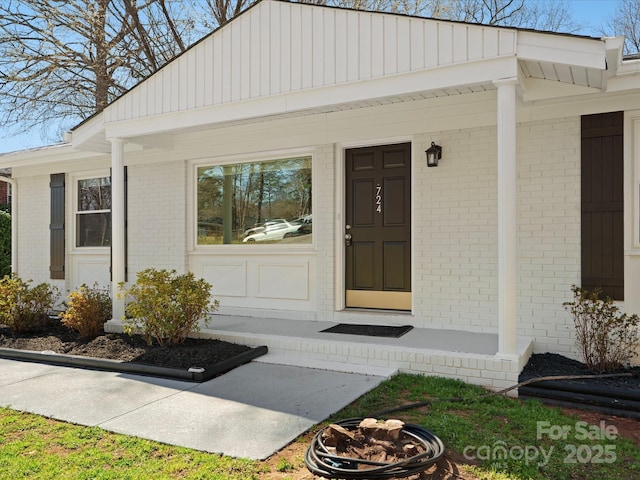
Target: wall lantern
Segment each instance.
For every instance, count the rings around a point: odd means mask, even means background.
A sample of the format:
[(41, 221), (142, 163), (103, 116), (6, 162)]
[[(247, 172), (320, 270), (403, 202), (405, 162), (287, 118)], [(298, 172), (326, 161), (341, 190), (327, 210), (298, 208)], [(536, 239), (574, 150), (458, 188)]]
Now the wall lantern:
[(442, 154), (442, 147), (432, 142), (430, 147), (425, 151), (427, 160), (427, 167), (434, 167), (438, 166), (438, 163), (441, 158)]

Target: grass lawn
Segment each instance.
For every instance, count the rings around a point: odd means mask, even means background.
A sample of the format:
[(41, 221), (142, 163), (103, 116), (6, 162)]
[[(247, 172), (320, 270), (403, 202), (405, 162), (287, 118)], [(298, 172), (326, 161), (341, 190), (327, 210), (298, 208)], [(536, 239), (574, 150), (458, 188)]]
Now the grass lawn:
[[(517, 479), (582, 479), (615, 480), (640, 478), (640, 446), (618, 435), (614, 426), (607, 423), (593, 426), (534, 401), (520, 401), (504, 397), (486, 396), (484, 389), (451, 380), (402, 374), (390, 379), (336, 415), (334, 420), (365, 416), (406, 403), (432, 399), (433, 403), (427, 407), (390, 414), (386, 418), (397, 418), (424, 426), (444, 440), (449, 461), (457, 459), (465, 477), (492, 480)], [(280, 451), (268, 462), (257, 462), (214, 455), (107, 432), (99, 428), (80, 427), (0, 407), (0, 478), (15, 479), (212, 479), (311, 478), (301, 459), (310, 434), (297, 441), (299, 448)], [(465, 401), (452, 402), (437, 400), (461, 396)]]

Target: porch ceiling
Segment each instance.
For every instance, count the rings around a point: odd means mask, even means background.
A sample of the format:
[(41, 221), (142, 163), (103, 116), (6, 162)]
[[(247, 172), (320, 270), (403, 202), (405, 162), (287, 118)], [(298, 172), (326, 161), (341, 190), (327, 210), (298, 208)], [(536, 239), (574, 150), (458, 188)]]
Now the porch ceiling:
[(564, 83), (569, 84), (600, 89), (603, 88), (603, 73), (601, 69), (592, 68), (549, 62), (530, 60), (520, 60), (519, 64), (524, 78), (530, 78)]

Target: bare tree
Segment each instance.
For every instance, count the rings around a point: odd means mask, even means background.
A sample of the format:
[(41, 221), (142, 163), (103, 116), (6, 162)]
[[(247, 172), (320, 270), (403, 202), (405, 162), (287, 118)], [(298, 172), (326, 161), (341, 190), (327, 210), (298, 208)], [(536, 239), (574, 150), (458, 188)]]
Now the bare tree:
[[(4, 0), (0, 6), (0, 126), (27, 129), (54, 123), (62, 130), (102, 109), (138, 81), (152, 73), (185, 48), (184, 38), (192, 27), (192, 22), (178, 15), (179, 10), (170, 6), (163, 0)], [(61, 132), (47, 132), (52, 136)]]
[(567, 0), (556, 0), (544, 2), (538, 2), (529, 0), (526, 4), (524, 15), (525, 15), (520, 26), (522, 27), (555, 32), (574, 33), (585, 27), (573, 19), (571, 12), (571, 7)]
[(257, 0), (206, 0), (204, 8), (201, 8), (197, 0), (193, 4), (194, 11), (200, 13), (204, 29), (213, 29), (224, 25), (254, 3)]
[[(0, 127), (25, 130), (56, 125), (56, 131), (46, 131), (47, 140), (57, 138), (62, 131), (97, 112), (141, 80), (149, 76), (185, 49), (194, 39), (224, 25), (251, 5), (254, 0), (3, 0), (0, 4)], [(566, 0), (300, 0), (309, 3), (399, 13), (494, 25), (503, 25), (541, 29), (573, 31)], [(623, 4), (638, 5), (639, 0), (624, 0)]]
[(625, 35), (625, 43), (624, 48), (625, 54), (631, 54), (640, 53), (640, 0), (619, 0), (617, 9), (607, 20), (602, 29), (603, 36), (616, 36)]
[(496, 25), (529, 28), (540, 30), (559, 31), (570, 33), (577, 31), (581, 26), (572, 20), (568, 0), (317, 0), (303, 0), (307, 3), (314, 3), (332, 5), (347, 8), (389, 12), (489, 25)]
[(431, 16), (435, 18), (443, 18), (474, 23), (536, 29), (536, 30), (561, 31), (565, 33), (571, 33), (576, 31), (581, 27), (572, 18), (567, 0), (433, 0), (434, 7)]

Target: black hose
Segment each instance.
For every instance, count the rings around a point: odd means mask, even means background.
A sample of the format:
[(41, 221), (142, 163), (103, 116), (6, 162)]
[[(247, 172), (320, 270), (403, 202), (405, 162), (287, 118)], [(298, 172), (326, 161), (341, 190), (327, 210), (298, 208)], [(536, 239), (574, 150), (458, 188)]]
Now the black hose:
[[(431, 432), (418, 425), (405, 423), (402, 432), (411, 437), (414, 443), (423, 447), (424, 451), (407, 459), (393, 463), (386, 463), (340, 456), (331, 453), (322, 441), (322, 430), (316, 434), (306, 452), (304, 457), (307, 467), (312, 473), (326, 478), (350, 480), (365, 479), (373, 480), (382, 479), (401, 478), (422, 472), (438, 461), (443, 455), (445, 450), (443, 442)], [(335, 423), (348, 430), (357, 428), (363, 418), (356, 418), (341, 421)]]

